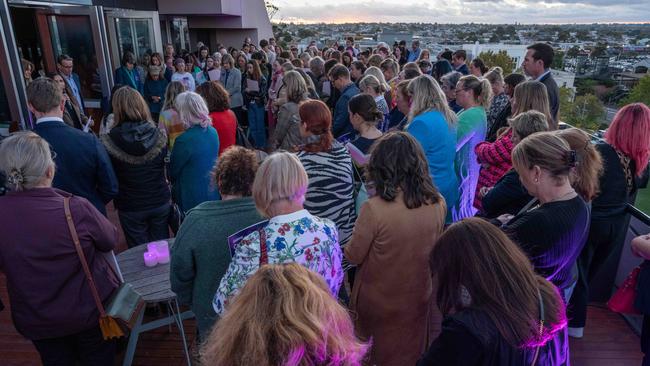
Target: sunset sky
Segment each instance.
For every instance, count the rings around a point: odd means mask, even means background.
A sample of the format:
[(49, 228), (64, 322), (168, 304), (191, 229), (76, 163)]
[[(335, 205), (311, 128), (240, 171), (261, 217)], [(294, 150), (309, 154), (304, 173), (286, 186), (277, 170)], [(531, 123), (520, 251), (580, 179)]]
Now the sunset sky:
[(383, 0), (272, 0), (280, 9), (273, 19), (275, 21), (315, 23), (320, 22), (417, 22), (460, 23), (470, 22), (493, 23), (581, 23), (604, 22), (650, 22), (650, 0), (548, 0), (544, 1), (526, 0), (397, 0), (393, 1)]

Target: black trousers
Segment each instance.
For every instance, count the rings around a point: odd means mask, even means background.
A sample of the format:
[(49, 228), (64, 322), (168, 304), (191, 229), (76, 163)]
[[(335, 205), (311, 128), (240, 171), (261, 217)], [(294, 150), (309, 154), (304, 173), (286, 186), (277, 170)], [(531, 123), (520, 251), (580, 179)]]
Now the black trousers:
[(607, 261), (614, 255), (620, 253), (626, 234), (628, 216), (622, 215), (621, 217), (604, 220), (593, 219), (590, 226), (589, 236), (585, 245), (577, 261), (579, 276), (577, 283), (572, 296), (569, 302), (568, 309), (569, 326), (576, 328), (584, 327), (586, 323), (587, 307), (589, 300), (589, 284)]
[(154, 241), (166, 239), (170, 236), (169, 231), (169, 225), (170, 203), (166, 204), (158, 208), (141, 211), (118, 211), (119, 219), (129, 248), (142, 244)]
[(650, 315), (644, 315), (643, 318), (642, 329), (641, 340), (640, 338), (641, 344), (641, 349), (644, 354), (644, 358), (643, 361), (642, 366), (650, 366)]
[(57, 338), (37, 340), (31, 340), (39, 353), (44, 366), (74, 366), (78, 365), (85, 366), (113, 366), (115, 358), (116, 346), (115, 340), (107, 341), (103, 339), (99, 325), (91, 329), (75, 334)]
[(248, 122), (247, 115), (246, 111), (240, 106), (241, 107), (237, 107), (231, 108), (235, 115), (239, 126), (248, 126)]

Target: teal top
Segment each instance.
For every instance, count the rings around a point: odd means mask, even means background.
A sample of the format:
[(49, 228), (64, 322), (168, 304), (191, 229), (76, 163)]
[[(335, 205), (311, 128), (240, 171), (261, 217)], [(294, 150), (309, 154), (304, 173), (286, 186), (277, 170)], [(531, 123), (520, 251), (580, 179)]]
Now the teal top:
[(456, 159), (455, 158), (456, 172), (458, 177), (460, 196), (456, 207), (452, 209), (454, 222), (466, 217), (474, 216), (477, 210), (473, 206), (473, 201), (480, 170), (480, 165), (477, 160), (475, 149), (476, 145), (485, 140), (487, 125), (487, 118), (485, 110), (482, 106), (476, 106), (459, 112), (458, 117)]
[(211, 181), (211, 172), (217, 160), (219, 148), (219, 140), (217, 132), (211, 125), (203, 129), (200, 125), (194, 125), (176, 138), (170, 160), (170, 178), (172, 185), (173, 200), (178, 204), (182, 211), (186, 212), (205, 201), (220, 199), (218, 191)]
[(458, 197), (458, 184), (457, 177), (454, 170), (454, 161), (456, 149), (456, 131), (454, 127), (449, 125), (445, 119), (443, 114), (435, 110), (423, 113), (415, 117), (411, 123), (406, 127), (406, 131), (412, 135), (421, 145), (425, 154), (433, 182), (444, 198), (448, 208), (447, 223), (451, 222), (451, 212), (450, 208), (454, 206)]
[(217, 317), (212, 305), (212, 300), (222, 278), (229, 266), (231, 260), (227, 237), (247, 227), (264, 220), (256, 210), (252, 197), (246, 197), (232, 200), (204, 202), (191, 210), (181, 226), (171, 251), (171, 263), (170, 278), (172, 290), (177, 294), (179, 302), (190, 305), (196, 317), (199, 333), (204, 341)]

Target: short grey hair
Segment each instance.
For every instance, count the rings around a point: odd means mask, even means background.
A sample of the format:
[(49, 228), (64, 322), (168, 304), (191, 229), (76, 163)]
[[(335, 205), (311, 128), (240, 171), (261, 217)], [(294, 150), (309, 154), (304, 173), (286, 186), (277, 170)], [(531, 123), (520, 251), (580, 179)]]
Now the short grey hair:
[(451, 88), (455, 88), (458, 82), (463, 75), (462, 73), (456, 71), (452, 71), (443, 75), (441, 78), (441, 82)]
[(205, 101), (198, 93), (187, 91), (180, 94), (176, 97), (175, 104), (176, 109), (178, 112), (180, 119), (185, 125), (187, 128), (197, 124), (204, 128), (208, 127), (211, 123), (211, 119), (209, 115), (209, 111)]
[(10, 190), (16, 191), (20, 191), (32, 189), (42, 183), (46, 176), (48, 169), (55, 166), (50, 149), (50, 147), (46, 140), (33, 132), (27, 131), (14, 133), (0, 143), (0, 169), (5, 175), (7, 179), (7, 185)]

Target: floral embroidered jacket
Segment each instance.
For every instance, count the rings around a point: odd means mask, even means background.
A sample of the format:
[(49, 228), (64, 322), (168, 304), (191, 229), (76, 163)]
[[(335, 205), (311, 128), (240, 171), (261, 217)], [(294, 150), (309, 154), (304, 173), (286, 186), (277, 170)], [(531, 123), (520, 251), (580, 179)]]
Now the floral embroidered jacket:
[[(322, 276), (335, 296), (337, 295), (343, 279), (344, 273), (341, 266), (342, 253), (338, 240), (338, 233), (336, 227), (332, 221), (311, 215), (306, 209), (289, 214), (277, 216), (270, 219), (264, 230), (266, 235), (266, 252), (269, 264), (275, 264), (295, 262), (300, 264)], [(256, 272), (260, 265), (261, 250), (260, 241), (260, 232), (256, 231), (245, 237), (235, 250), (233, 258), (226, 273), (222, 279), (213, 301), (213, 306), (217, 314), (222, 314), (229, 300), (238, 293), (245, 284), (248, 278)]]

